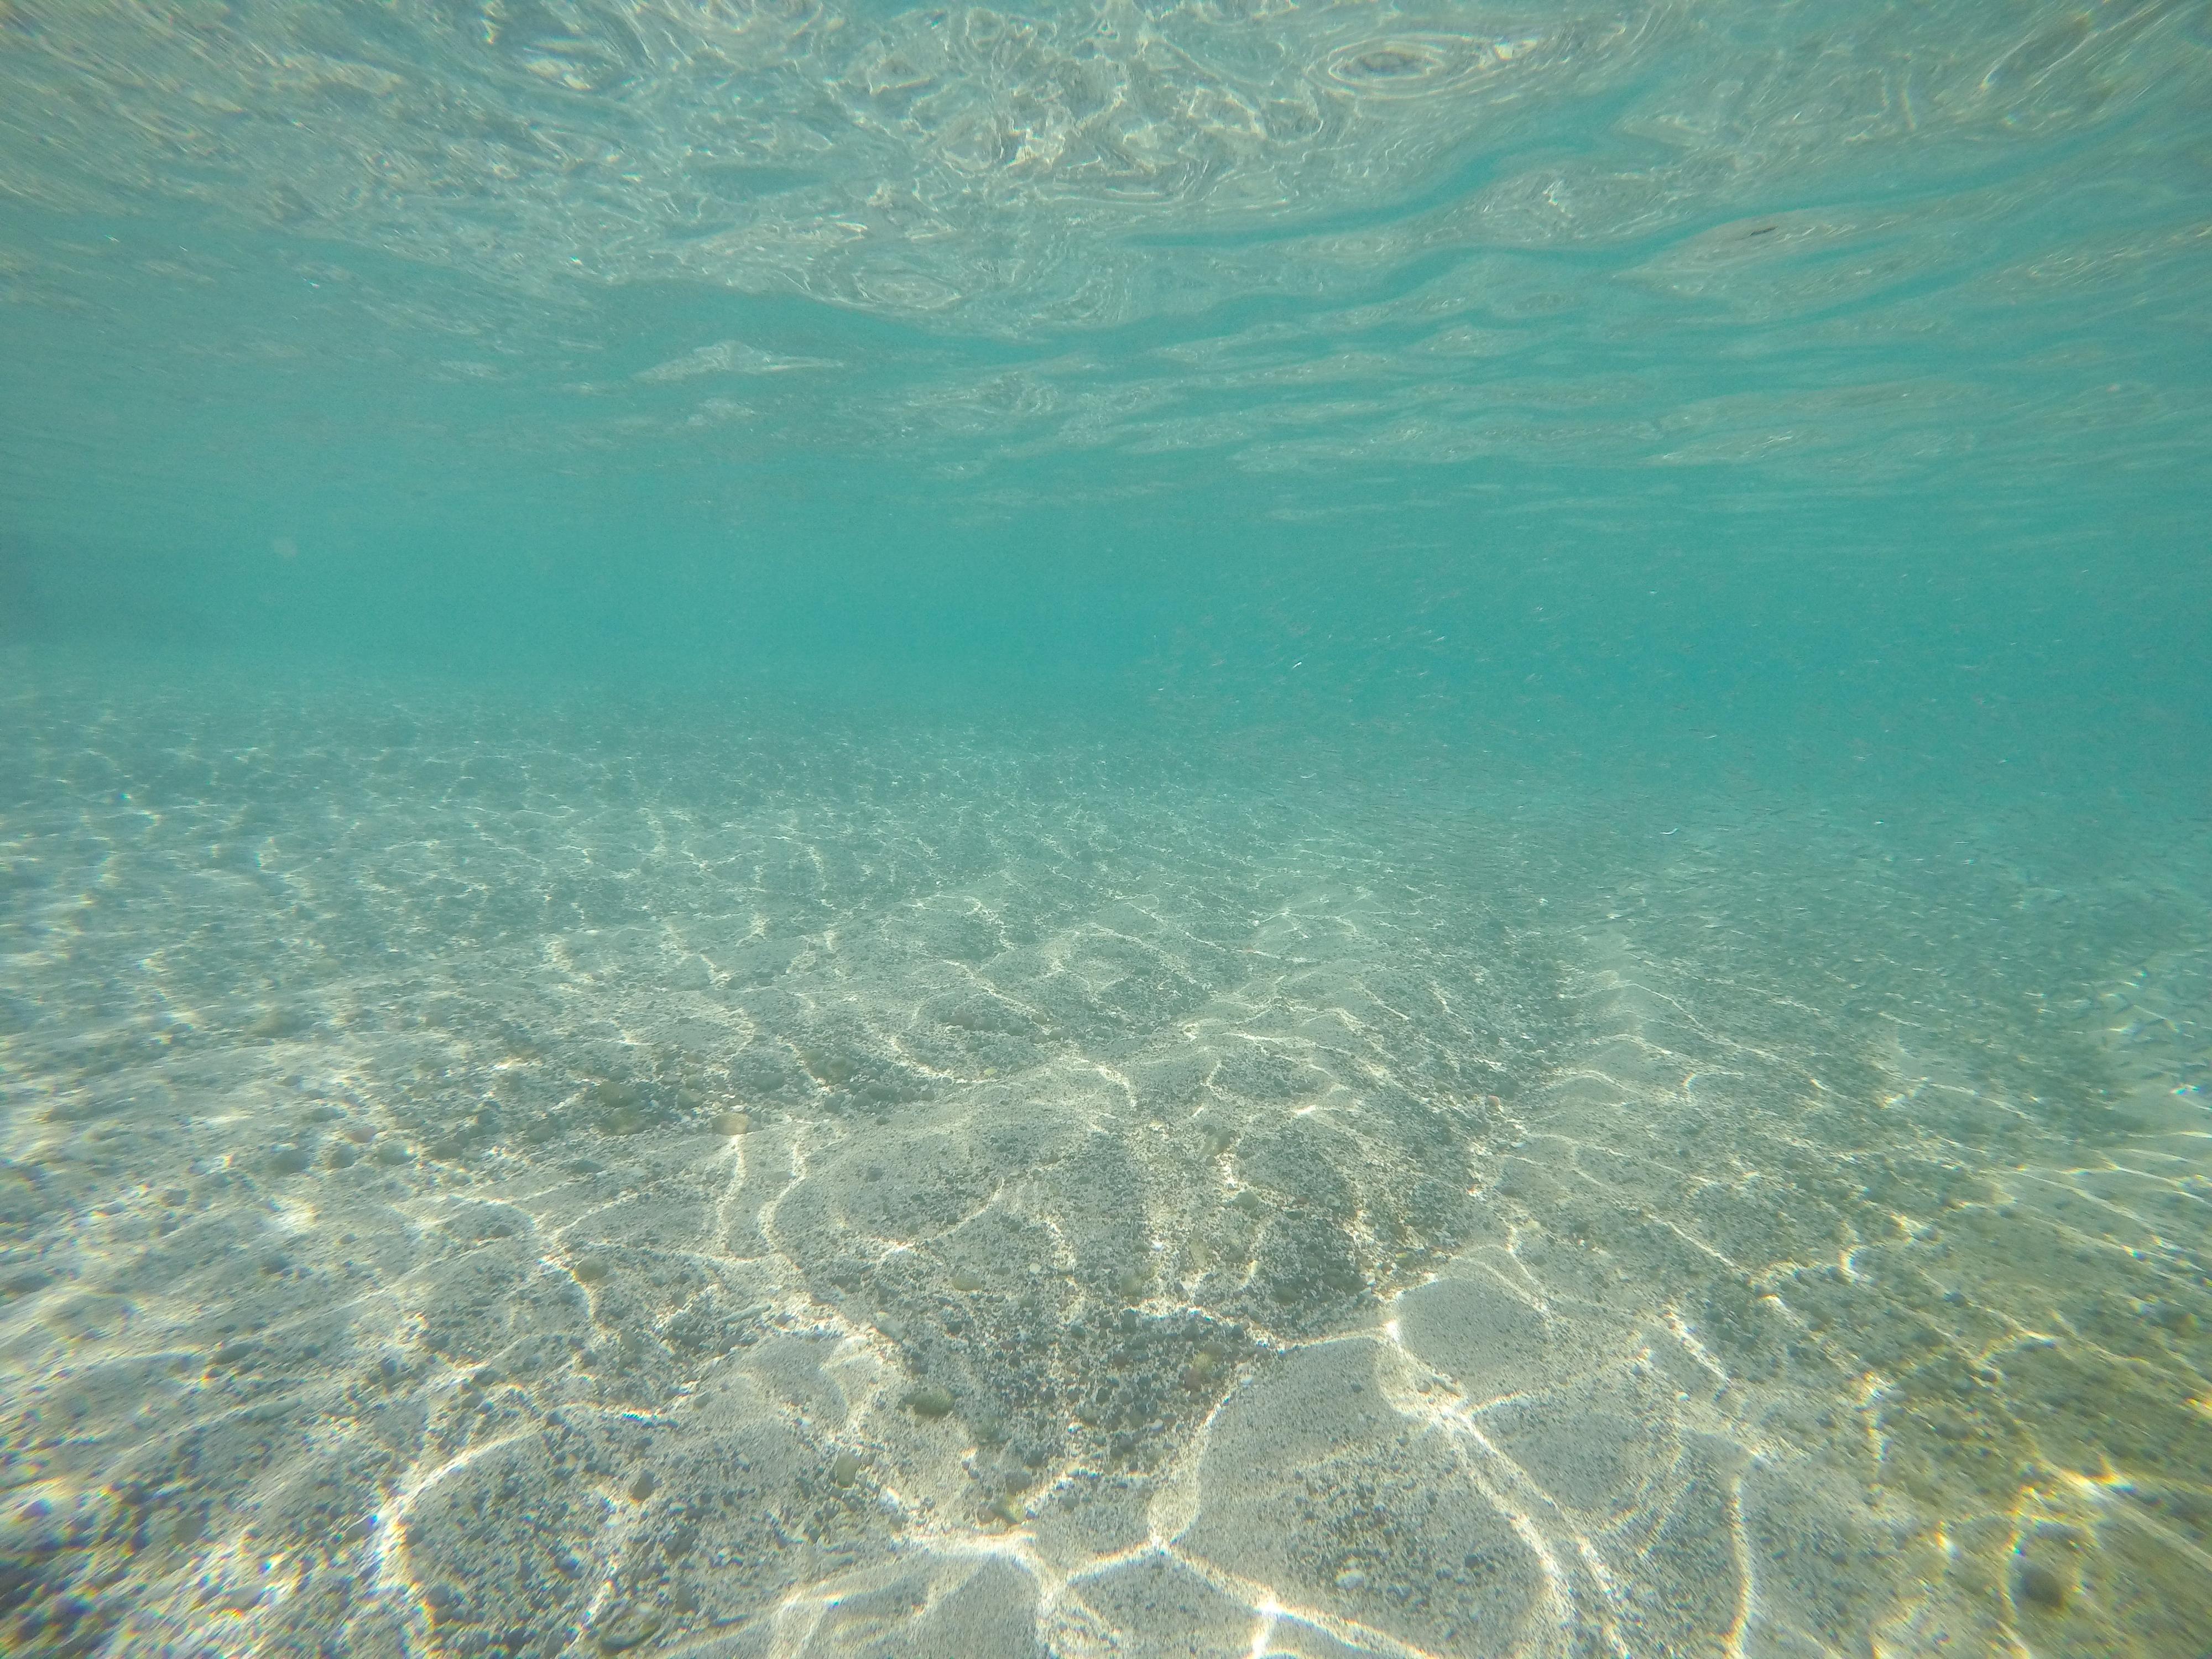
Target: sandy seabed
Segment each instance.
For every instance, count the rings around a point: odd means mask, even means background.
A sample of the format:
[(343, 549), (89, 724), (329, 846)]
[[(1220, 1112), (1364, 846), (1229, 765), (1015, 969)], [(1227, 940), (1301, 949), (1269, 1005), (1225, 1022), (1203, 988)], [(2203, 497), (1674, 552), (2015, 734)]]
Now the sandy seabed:
[(2117, 837), (2102, 863), (2062, 855), (2029, 808), (1897, 816), (1778, 798), (1682, 815), (1465, 783), (1376, 787), (1373, 756), (1224, 758), (1077, 739), (719, 717), (716, 724), (393, 692), (258, 695), (11, 675), (0, 743), (0, 1634), (17, 1654), (1308, 1656), (2198, 1654), (2212, 1622), (2212, 877), (2200, 836)]

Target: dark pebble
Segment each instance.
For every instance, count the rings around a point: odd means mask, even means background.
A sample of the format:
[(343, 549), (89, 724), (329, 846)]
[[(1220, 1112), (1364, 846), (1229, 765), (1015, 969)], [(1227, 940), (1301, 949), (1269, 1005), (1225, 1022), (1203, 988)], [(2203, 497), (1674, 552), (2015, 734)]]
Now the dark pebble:
[(2011, 1573), (2013, 1596), (2016, 1604), (2031, 1607), (2049, 1613), (2063, 1610), (2067, 1601), (2067, 1588), (2063, 1578), (2049, 1567), (2025, 1558), (2015, 1558)]
[(951, 1395), (941, 1387), (932, 1385), (916, 1389), (906, 1396), (904, 1403), (919, 1416), (927, 1419), (940, 1419), (951, 1413), (955, 1402)]
[(606, 1653), (621, 1653), (640, 1645), (659, 1632), (663, 1621), (659, 1613), (625, 1604), (618, 1607), (597, 1628), (596, 1639), (599, 1649)]

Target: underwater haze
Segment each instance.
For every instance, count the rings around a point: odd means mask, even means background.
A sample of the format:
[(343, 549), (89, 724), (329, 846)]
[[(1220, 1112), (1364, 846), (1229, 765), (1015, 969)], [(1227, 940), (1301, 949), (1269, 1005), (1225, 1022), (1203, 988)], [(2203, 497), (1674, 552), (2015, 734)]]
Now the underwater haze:
[(362, 1655), (364, 1659), (2204, 1659), (2212, 1631), (2212, 13), (2203, 2), (1093, 0), (1022, 11), (820, 0), (0, 0), (0, 1649), (40, 1659)]

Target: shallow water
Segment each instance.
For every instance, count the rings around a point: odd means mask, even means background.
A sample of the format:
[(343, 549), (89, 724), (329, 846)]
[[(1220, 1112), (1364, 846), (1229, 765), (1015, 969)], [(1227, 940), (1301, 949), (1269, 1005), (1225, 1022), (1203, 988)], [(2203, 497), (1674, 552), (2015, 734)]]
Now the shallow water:
[(1031, 16), (873, 4), (0, 5), (0, 1627), (23, 1654), (1188, 1656), (2201, 1655), (2212, 1623), (2212, 592), (2203, 556), (2212, 36), (2201, 8), (1103, 6)]

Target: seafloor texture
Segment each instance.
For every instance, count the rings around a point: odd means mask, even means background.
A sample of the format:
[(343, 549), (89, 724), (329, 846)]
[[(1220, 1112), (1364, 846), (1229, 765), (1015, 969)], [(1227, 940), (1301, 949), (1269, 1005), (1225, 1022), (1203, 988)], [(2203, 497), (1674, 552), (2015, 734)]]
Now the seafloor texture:
[(337, 692), (255, 701), (16, 682), (0, 716), (4, 1474), (0, 1601), (14, 1653), (1412, 1656), (1909, 1653), (2192, 1654), (2212, 1624), (2212, 1303), (2205, 1274), (2208, 939), (2198, 872), (2142, 852), (2077, 865), (2022, 818), (1905, 824), (1872, 812), (1731, 807), (1674, 833), (1634, 807), (1375, 786), (1376, 756), (1184, 766), (1082, 743), (854, 732), (660, 708), (648, 719)]

